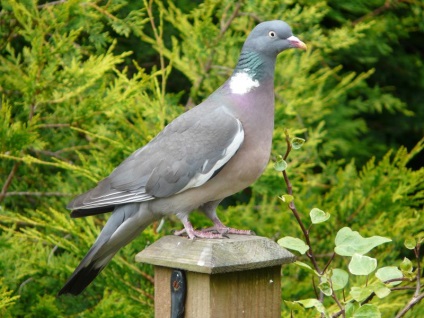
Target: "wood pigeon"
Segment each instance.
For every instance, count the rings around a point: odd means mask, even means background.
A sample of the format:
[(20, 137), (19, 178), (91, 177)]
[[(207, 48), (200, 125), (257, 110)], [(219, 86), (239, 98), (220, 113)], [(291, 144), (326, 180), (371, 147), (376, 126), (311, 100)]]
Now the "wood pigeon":
[[(79, 294), (86, 288), (119, 250), (134, 239), (152, 222), (170, 214), (175, 214), (181, 221), (185, 228), (176, 234), (186, 233), (189, 238), (221, 238), (227, 233), (251, 235), (251, 231), (228, 228), (218, 218), (216, 208), (223, 199), (248, 187), (260, 176), (269, 161), (274, 123), (274, 74), (276, 58), (279, 53), (290, 48), (306, 49), (306, 45), (292, 34), (292, 30), (286, 22), (275, 20), (260, 23), (252, 30), (244, 44), (235, 70), (227, 81), (200, 104), (176, 118), (145, 146), (137, 150), (124, 161), (106, 178), (94, 188), (74, 199), (67, 207), (72, 210), (71, 217), (80, 217), (113, 211), (96, 241), (59, 293)], [(198, 208), (215, 224), (207, 230), (195, 230), (189, 220), (189, 213)]]

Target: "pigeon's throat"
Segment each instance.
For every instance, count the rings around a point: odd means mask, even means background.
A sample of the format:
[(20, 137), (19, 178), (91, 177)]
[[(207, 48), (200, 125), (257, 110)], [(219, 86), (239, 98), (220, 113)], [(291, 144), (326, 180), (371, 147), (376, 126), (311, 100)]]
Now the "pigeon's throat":
[(254, 77), (249, 74), (249, 70), (247, 69), (239, 72), (235, 72), (230, 79), (229, 83), (229, 87), (231, 91), (231, 93), (239, 95), (243, 95), (250, 92), (251, 90), (260, 86), (260, 85), (259, 81), (254, 79)]
[(265, 59), (258, 54), (254, 52), (242, 52), (238, 63), (229, 81), (229, 86), (231, 93), (241, 95), (248, 93), (256, 88), (260, 87), (262, 82), (269, 77), (273, 77), (275, 61), (270, 63)]

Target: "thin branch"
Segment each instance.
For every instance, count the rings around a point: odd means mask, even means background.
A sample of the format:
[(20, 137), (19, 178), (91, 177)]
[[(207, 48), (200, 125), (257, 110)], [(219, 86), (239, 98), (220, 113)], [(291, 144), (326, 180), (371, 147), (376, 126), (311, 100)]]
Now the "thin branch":
[(391, 2), (390, 0), (386, 0), (384, 4), (371, 12), (363, 16), (352, 22), (352, 25), (355, 25), (369, 18), (375, 17), (376, 16), (391, 8)]
[(0, 193), (0, 203), (6, 197), (7, 191), (11, 183), (19, 165), (19, 164), (17, 161), (12, 168), (6, 180), (5, 184), (4, 184)]
[(59, 1), (54, 1), (39, 5), (36, 7), (39, 9), (45, 8), (45, 7), (57, 5), (65, 3), (68, 0), (57, 0)]
[[(296, 219), (302, 231), (307, 244), (309, 248), (308, 252), (306, 254), (311, 261), (316, 271), (322, 274), (322, 272), (319, 268), (318, 264), (316, 261), (315, 256), (312, 249), (312, 245), (310, 241), (309, 235), (309, 231), (305, 227), (297, 210), (295, 206), (294, 201), (289, 202), (289, 207)], [(293, 192), (291, 183), (289, 180), (286, 170), (282, 171), (287, 188), (288, 194), (293, 196)], [(286, 130), (286, 138), (287, 150), (284, 159), (287, 158), (292, 148), (288, 134)]]
[(55, 128), (70, 127), (70, 124), (60, 123), (56, 123), (58, 124), (41, 124), (36, 126), (36, 128)]
[(424, 299), (424, 293), (422, 293), (417, 296), (414, 295), (414, 296), (408, 304), (397, 314), (395, 318), (400, 318), (402, 317), (411, 309), (423, 299)]
[(409, 286), (399, 286), (401, 287), (396, 287), (390, 288), (391, 291), (402, 290), (415, 290), (415, 287)]
[(315, 295), (318, 300), (319, 296), (319, 293), (316, 286), (314, 277), (316, 277), (312, 275), (312, 283)]
[(341, 316), (345, 317), (345, 310), (340, 302), (337, 297), (335, 293), (334, 292), (333, 290), (332, 297), (333, 299), (336, 303), (340, 309), (340, 311), (339, 312), (343, 315)]
[(412, 298), (406, 306), (397, 314), (395, 318), (400, 318), (402, 317), (411, 309), (423, 299), (424, 299), (424, 292), (420, 294), (421, 288), (421, 271), (420, 254), (420, 250), (421, 244), (419, 243), (415, 246), (414, 251), (414, 253), (417, 260), (417, 266), (416, 285), (414, 294)]
[(419, 243), (415, 246), (414, 251), (414, 253), (417, 260), (417, 273), (416, 280), (417, 282), (415, 294), (414, 296), (418, 296), (420, 292), (421, 288), (421, 273), (420, 254), (420, 250), (421, 244)]
[(333, 252), (330, 259), (329, 260), (325, 266), (322, 272), (324, 273), (327, 269), (333, 260), (336, 254), (334, 253), (336, 252)]

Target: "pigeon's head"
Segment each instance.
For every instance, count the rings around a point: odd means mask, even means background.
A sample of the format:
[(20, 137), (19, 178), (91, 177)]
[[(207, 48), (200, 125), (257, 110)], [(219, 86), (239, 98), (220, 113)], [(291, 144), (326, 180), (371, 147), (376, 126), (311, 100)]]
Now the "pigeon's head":
[(250, 33), (243, 47), (243, 51), (252, 51), (269, 55), (275, 56), (286, 49), (293, 48), (306, 49), (306, 46), (303, 42), (293, 35), (291, 28), (286, 22), (279, 20), (273, 20), (260, 23)]

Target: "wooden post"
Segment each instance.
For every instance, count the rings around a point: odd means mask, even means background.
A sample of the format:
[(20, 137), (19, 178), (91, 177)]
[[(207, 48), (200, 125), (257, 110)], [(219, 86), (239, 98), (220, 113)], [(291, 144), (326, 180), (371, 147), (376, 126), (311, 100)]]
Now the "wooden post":
[(281, 265), (295, 261), (294, 255), (267, 238), (257, 236), (235, 235), (229, 235), (229, 239), (204, 239), (190, 240), (184, 237), (172, 236), (165, 236), (136, 255), (136, 261), (155, 265), (155, 318), (169, 318), (171, 305), (170, 280), (173, 269), (181, 269), (186, 271), (187, 291), (185, 307), (185, 318), (236, 318), (241, 317), (276, 318), (281, 316)]

